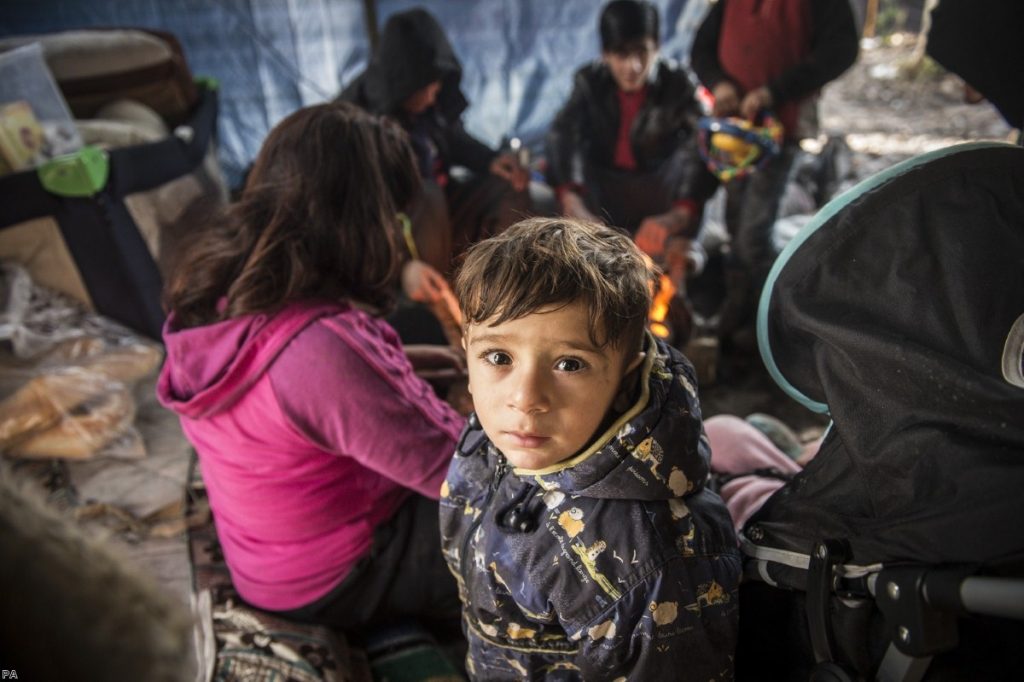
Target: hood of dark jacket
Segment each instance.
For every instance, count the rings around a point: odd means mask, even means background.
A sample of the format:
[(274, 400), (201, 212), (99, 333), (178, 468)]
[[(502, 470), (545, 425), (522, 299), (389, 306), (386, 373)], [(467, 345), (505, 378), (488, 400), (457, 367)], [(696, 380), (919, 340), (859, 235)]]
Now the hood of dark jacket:
[(165, 324), (163, 337), (166, 348), (166, 359), (157, 383), (157, 396), (164, 406), (185, 417), (196, 419), (210, 416), (229, 408), (262, 376), (288, 342), (313, 321), (327, 314), (339, 312), (339, 304), (304, 304), (292, 306), (277, 314), (248, 315), (194, 328), (176, 329), (176, 317), (171, 314)]
[(460, 89), (461, 66), (443, 30), (434, 17), (425, 10), (417, 8), (392, 15), (387, 21), (381, 34), (379, 43), (365, 71), (342, 92), (340, 99), (354, 102), (374, 113), (391, 115), (400, 113), (402, 103), (418, 90), (435, 81), (442, 83), (436, 106), (447, 119), (454, 120), (464, 111), (468, 103)]
[[(518, 476), (547, 490), (557, 490), (567, 495), (609, 499), (664, 500), (682, 497), (703, 488), (709, 472), (710, 449), (703, 430), (694, 369), (687, 359), (674, 348), (649, 335), (647, 354), (636, 381), (627, 381), (615, 404), (622, 405), (622, 398), (628, 396), (629, 401), (613, 420), (584, 451), (565, 461), (542, 470), (514, 469)], [(480, 429), (478, 420), (472, 419), (460, 442), (460, 455), (473, 456), (466, 450), (484, 448), (493, 456), (497, 450)]]

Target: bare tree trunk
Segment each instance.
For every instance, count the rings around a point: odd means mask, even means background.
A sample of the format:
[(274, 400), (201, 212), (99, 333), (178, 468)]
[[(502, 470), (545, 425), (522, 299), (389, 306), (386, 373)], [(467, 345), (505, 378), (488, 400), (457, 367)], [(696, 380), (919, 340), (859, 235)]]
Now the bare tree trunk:
[(868, 38), (875, 37), (879, 0), (868, 0), (866, 9), (864, 27), (863, 26), (862, 36)]
[(925, 52), (928, 34), (931, 24), (931, 12), (938, 4), (940, 0), (926, 0), (922, 10), (921, 28), (912, 54), (907, 65), (916, 71), (921, 65), (925, 56)]

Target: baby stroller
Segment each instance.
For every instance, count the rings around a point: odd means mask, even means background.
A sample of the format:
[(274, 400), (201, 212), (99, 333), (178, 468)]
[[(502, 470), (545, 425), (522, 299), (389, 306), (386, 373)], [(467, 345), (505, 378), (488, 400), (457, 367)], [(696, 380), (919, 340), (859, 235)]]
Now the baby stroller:
[(829, 203), (791, 242), (774, 265), (762, 294), (757, 323), (760, 352), (772, 376), (787, 393), (814, 411), (827, 412), (833, 419), (817, 458), (766, 502), (743, 528), (744, 577), (737, 673), (740, 679), (859, 680), (1008, 679), (1024, 668), (1024, 189), (1024, 148), (994, 143), (970, 143), (916, 157), (867, 180)]

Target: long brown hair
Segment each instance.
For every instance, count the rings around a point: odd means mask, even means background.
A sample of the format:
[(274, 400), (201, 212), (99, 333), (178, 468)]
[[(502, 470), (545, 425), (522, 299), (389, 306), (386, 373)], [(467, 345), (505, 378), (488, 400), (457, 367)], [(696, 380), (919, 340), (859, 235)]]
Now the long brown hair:
[(239, 201), (213, 216), (178, 264), (165, 290), (165, 306), (176, 315), (177, 327), (186, 328), (253, 313), (274, 312), (290, 302), (306, 299), (352, 299), (384, 309), (390, 304), (397, 271), (397, 212), (407, 206), (420, 183), (406, 134), (397, 126), (347, 103), (338, 102), (302, 108), (285, 118), (269, 134), (260, 150)]

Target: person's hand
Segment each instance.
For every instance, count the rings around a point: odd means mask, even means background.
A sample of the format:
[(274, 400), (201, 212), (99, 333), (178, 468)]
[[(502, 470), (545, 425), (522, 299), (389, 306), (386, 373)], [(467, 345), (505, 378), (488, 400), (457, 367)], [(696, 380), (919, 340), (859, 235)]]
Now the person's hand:
[(762, 86), (752, 90), (745, 95), (740, 105), (740, 113), (743, 118), (753, 121), (758, 114), (763, 110), (771, 107), (773, 103), (773, 99), (770, 90), (766, 87)]
[(680, 206), (662, 214), (647, 217), (641, 223), (634, 238), (635, 244), (651, 258), (658, 259), (664, 254), (666, 241), (669, 237), (679, 234), (688, 227), (692, 219), (691, 210), (684, 206)]
[(598, 223), (603, 222), (589, 211), (582, 197), (578, 194), (567, 189), (562, 195), (561, 200), (562, 212), (566, 217)]
[(404, 350), (416, 374), (427, 381), (453, 381), (466, 376), (466, 364), (464, 351), (460, 348), (449, 346), (421, 344), (405, 345)]
[(435, 303), (443, 299), (450, 291), (449, 285), (443, 276), (435, 269), (423, 261), (413, 259), (404, 264), (401, 275), (401, 282), (402, 288), (407, 297), (414, 301), (427, 304)]
[(687, 274), (690, 269), (690, 257), (691, 241), (683, 237), (670, 237), (666, 242), (664, 257), (663, 269), (678, 291), (684, 291)]
[(720, 82), (713, 88), (712, 93), (714, 101), (712, 111), (712, 115), (716, 117), (730, 116), (736, 114), (740, 108), (740, 102), (739, 93), (735, 85), (730, 81), (725, 80)]
[(525, 190), (529, 181), (529, 175), (526, 169), (521, 166), (516, 155), (512, 153), (503, 153), (494, 158), (490, 166), (491, 173), (508, 181), (516, 192)]

